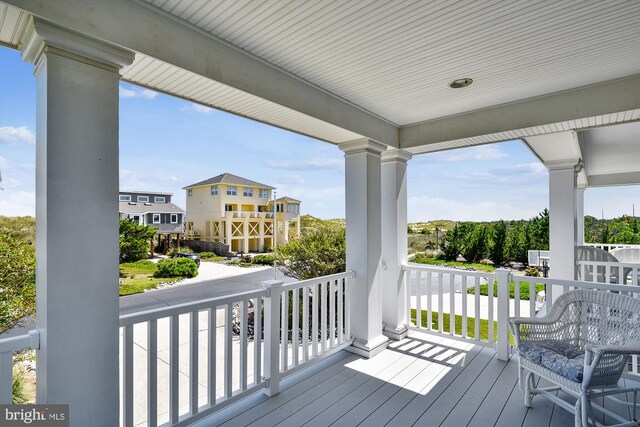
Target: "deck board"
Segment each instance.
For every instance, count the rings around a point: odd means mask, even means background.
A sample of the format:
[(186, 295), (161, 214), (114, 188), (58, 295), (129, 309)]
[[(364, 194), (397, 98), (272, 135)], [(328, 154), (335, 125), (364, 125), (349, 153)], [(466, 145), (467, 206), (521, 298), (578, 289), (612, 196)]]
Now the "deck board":
[[(201, 427), (216, 426), (276, 426), (287, 427), (360, 426), (364, 427), (391, 426), (439, 426), (560, 427), (573, 425), (573, 415), (540, 396), (535, 397), (531, 409), (523, 405), (523, 395), (517, 384), (517, 357), (513, 357), (507, 362), (497, 360), (495, 350), (470, 343), (451, 340), (444, 336), (415, 332), (402, 341), (391, 343), (388, 349), (371, 359), (365, 359), (345, 351), (332, 356), (305, 371), (301, 371), (286, 379), (279, 394), (271, 398), (261, 395), (250, 397), (226, 408), (196, 424)], [(607, 405), (617, 413), (628, 414), (628, 409), (622, 405)], [(563, 392), (558, 392), (559, 397), (570, 400)], [(541, 386), (551, 385), (542, 379)]]

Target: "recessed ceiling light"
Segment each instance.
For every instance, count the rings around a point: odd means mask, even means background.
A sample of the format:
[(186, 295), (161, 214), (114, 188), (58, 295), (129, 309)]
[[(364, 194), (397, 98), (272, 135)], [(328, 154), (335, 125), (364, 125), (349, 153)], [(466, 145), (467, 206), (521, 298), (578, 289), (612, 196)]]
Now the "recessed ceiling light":
[(461, 88), (466, 87), (472, 84), (473, 83), (473, 79), (469, 78), (464, 78), (460, 79), (456, 79), (448, 85), (452, 88)]

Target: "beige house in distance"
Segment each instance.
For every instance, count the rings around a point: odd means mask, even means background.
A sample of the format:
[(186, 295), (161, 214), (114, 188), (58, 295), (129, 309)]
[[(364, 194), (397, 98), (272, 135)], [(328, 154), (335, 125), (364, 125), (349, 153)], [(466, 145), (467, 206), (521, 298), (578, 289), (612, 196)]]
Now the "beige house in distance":
[[(227, 244), (231, 252), (262, 252), (274, 247), (274, 204), (273, 197), (274, 187), (228, 173), (223, 174), (186, 186), (186, 211), (185, 238), (204, 241), (220, 242)], [(276, 244), (281, 245), (300, 234), (300, 201), (289, 197), (275, 199)]]

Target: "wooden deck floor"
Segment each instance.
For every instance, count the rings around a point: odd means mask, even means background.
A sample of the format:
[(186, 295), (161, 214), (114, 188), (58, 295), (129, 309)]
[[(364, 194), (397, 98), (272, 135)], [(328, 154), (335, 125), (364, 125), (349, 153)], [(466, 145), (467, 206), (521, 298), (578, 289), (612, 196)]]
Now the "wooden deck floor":
[[(413, 333), (404, 340), (392, 343), (388, 349), (372, 359), (365, 359), (344, 351), (286, 380), (280, 394), (270, 398), (260, 394), (248, 398), (200, 422), (198, 426), (369, 426), (536, 426), (573, 426), (573, 415), (540, 397), (535, 398), (531, 409), (524, 407), (522, 394), (517, 385), (517, 361), (515, 357), (508, 362), (498, 361), (494, 350), (429, 334)], [(616, 412), (629, 411), (625, 408), (613, 408)]]

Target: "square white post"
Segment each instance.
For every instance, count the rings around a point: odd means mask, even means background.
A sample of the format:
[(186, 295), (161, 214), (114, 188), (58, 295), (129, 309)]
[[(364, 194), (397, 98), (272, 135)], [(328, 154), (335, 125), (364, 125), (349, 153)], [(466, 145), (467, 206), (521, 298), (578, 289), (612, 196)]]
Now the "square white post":
[(382, 301), (382, 315), (384, 326), (384, 335), (395, 340), (402, 340), (408, 333), (407, 327), (406, 286), (402, 266), (407, 262), (408, 254), (407, 217), (407, 163), (413, 155), (405, 151), (396, 149), (391, 149), (382, 153), (381, 178), (382, 207), (381, 211), (382, 229), (382, 269), (381, 273)]
[(268, 294), (264, 301), (264, 375), (267, 381), (264, 392), (267, 396), (273, 396), (279, 393), (280, 373), (280, 342), (281, 332), (280, 328), (281, 322), (280, 314), (283, 282), (276, 280), (262, 282), (262, 286), (267, 290)]
[(495, 272), (498, 284), (497, 305), (497, 318), (498, 328), (496, 348), (497, 352), (497, 358), (506, 362), (509, 358), (509, 351), (510, 347), (509, 338), (509, 326), (508, 322), (509, 314), (510, 287), (511, 275), (510, 270), (499, 268)]
[(21, 52), (24, 58), (35, 65), (37, 108), (36, 183), (37, 325), (42, 340), (37, 356), (37, 402), (70, 404), (70, 426), (116, 426), (119, 421), (119, 394), (118, 211), (118, 147), (119, 69), (133, 61), (134, 53), (33, 18), (22, 35)]
[[(576, 159), (545, 164), (549, 170), (549, 228), (550, 248), (549, 273), (550, 277), (558, 279), (575, 280), (577, 229), (577, 168), (580, 162)], [(554, 299), (562, 294), (562, 287), (556, 285), (552, 291)]]
[(585, 241), (584, 228), (584, 196), (585, 188), (580, 186), (576, 189), (576, 201), (577, 205), (576, 210), (577, 219), (576, 224), (577, 230), (577, 245), (580, 246), (584, 245)]
[(389, 339), (382, 334), (382, 298), (380, 278), (381, 240), (381, 153), (386, 149), (385, 145), (366, 139), (340, 143), (340, 149), (345, 152), (346, 206), (346, 256), (347, 270), (354, 271), (356, 275), (350, 285), (351, 332), (355, 339), (349, 350), (366, 357), (372, 357), (386, 348)]

